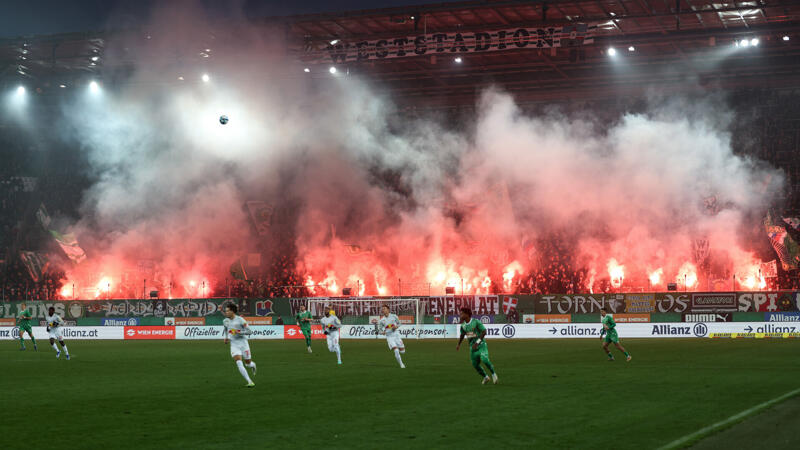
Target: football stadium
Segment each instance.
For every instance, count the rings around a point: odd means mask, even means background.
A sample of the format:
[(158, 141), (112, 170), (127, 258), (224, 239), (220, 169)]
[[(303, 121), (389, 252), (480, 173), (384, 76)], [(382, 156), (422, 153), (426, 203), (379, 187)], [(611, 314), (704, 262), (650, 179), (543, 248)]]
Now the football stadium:
[(8, 9), (0, 18), (0, 436), (2, 447), (226, 449), (231, 448), (598, 448), (641, 449), (800, 448), (800, 1), (614, 0), (457, 1), (426, 4), (403, 0), (283, 1), (32, 1)]

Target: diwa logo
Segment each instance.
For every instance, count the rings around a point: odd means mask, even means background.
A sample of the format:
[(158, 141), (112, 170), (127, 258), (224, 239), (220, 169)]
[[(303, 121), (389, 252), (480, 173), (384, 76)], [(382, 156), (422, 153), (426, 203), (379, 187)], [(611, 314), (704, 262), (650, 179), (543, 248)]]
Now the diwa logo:
[(262, 301), (256, 302), (256, 316), (267, 316), (273, 314), (272, 306), (273, 302), (269, 300)]

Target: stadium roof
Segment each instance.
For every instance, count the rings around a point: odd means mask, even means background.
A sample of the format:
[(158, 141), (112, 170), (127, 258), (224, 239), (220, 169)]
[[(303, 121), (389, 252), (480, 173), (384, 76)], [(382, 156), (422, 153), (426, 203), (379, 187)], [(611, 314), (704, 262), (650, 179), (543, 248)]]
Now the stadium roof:
[[(710, 86), (725, 88), (800, 88), (800, 0), (717, 2), (702, 0), (552, 0), (548, 1), (476, 1), (263, 19), (257, 24), (281, 30), (296, 67), (287, 68), (287, 76), (306, 76), (325, 82), (329, 65), (336, 65), (341, 73), (356, 74), (384, 86), (401, 104), (453, 106), (473, 104), (476, 91), (493, 83), (513, 92), (522, 101), (631, 96), (657, 85), (668, 91)], [(106, 75), (130, 62), (116, 49), (114, 58), (107, 57), (110, 32), (35, 37), (0, 41), (0, 77), (7, 85), (11, 79), (27, 78), (43, 91), (55, 90), (59, 79)], [(215, 42), (238, 39), (235, 24), (221, 24), (191, 42), (192, 49), (174, 49), (184, 63), (215, 59), (204, 50)], [(123, 32), (141, 39), (159, 39), (143, 30)], [(423, 36), (427, 50), (421, 55), (414, 54), (419, 36)], [(480, 45), (492, 43), (493, 48), (483, 52)], [(447, 43), (437, 50), (436, 38)], [(618, 52), (613, 56), (608, 53), (611, 47)]]

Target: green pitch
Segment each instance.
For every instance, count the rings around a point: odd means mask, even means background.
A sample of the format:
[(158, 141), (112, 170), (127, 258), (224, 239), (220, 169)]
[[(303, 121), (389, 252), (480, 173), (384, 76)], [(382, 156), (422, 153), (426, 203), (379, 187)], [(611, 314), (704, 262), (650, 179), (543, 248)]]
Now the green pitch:
[[(500, 385), (484, 385), (471, 366), (466, 345), (457, 354), (454, 341), (406, 341), (405, 370), (399, 369), (383, 340), (342, 341), (344, 365), (338, 367), (322, 341), (313, 341), (314, 354), (306, 353), (304, 341), (250, 341), (257, 367), (256, 389), (247, 389), (230, 357), (228, 347), (217, 341), (68, 341), (73, 360), (56, 360), (51, 348), (42, 342), (39, 352), (18, 352), (18, 341), (0, 342), (0, 386), (4, 407), (0, 409), (0, 435), (12, 435), (15, 448), (142, 448), (311, 448), (322, 445), (345, 448), (531, 448), (655, 448), (800, 387), (800, 340), (622, 340), (635, 359), (629, 364), (614, 350), (617, 362), (607, 362), (598, 340), (489, 341), (490, 356), (500, 376)], [(744, 425), (759, 423), (756, 415), (740, 425), (755, 442), (782, 427), (755, 430)], [(791, 418), (784, 426), (793, 427)]]

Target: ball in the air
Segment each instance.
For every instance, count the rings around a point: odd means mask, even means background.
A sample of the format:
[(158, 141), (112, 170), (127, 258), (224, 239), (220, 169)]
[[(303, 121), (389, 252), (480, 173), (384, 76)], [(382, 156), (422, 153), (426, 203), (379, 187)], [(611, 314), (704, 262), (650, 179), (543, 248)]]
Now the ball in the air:
[(219, 122), (223, 125), (227, 124), (229, 120), (228, 116), (226, 115), (221, 115), (219, 119)]

